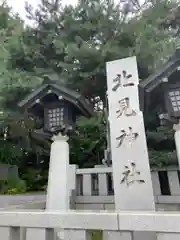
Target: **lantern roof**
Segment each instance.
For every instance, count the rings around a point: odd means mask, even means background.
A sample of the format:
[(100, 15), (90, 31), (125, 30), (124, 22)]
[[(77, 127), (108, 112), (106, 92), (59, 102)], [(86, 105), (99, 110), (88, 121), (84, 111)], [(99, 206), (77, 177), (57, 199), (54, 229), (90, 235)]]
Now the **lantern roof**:
[(72, 105), (80, 111), (80, 115), (82, 115), (86, 117), (91, 117), (93, 114), (93, 110), (91, 105), (89, 101), (78, 92), (69, 89), (63, 86), (60, 86), (57, 82), (52, 80), (47, 76), (45, 76), (44, 79), (43, 83), (35, 90), (31, 93), (24, 99), (20, 102), (19, 102), (18, 106), (22, 109), (28, 109), (36, 105), (37, 101), (41, 99), (47, 95), (51, 93), (61, 97), (62, 99), (68, 101), (66, 102), (72, 103)]
[[(140, 81), (139, 86), (139, 91), (140, 99), (141, 109), (144, 110), (144, 107), (148, 108), (154, 98), (154, 92), (158, 92), (156, 91), (161, 88), (161, 91), (159, 92), (163, 92), (161, 87), (162, 85), (162, 83), (166, 83), (167, 82), (173, 84), (179, 81), (179, 79), (175, 73), (176, 73), (180, 74), (178, 72), (180, 69), (180, 48), (177, 48), (175, 52), (163, 66), (155, 71), (155, 72), (145, 79)], [(175, 77), (171, 77), (174, 73)]]
[(179, 66), (180, 68), (180, 49), (177, 49), (174, 55), (171, 57), (169, 59), (163, 66), (152, 74), (147, 78), (146, 79), (141, 81), (139, 85), (142, 88), (147, 92), (151, 92), (152, 91), (162, 83), (164, 78), (168, 78), (172, 73), (176, 71)]

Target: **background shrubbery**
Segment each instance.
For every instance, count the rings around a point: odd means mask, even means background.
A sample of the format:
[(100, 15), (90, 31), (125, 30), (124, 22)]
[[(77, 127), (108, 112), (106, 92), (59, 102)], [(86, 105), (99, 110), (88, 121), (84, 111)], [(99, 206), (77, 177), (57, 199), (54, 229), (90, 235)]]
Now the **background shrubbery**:
[[(100, 164), (104, 156), (104, 150), (106, 146), (106, 120), (104, 113), (106, 106), (106, 79), (105, 62), (133, 55), (137, 56), (139, 76), (141, 80), (145, 79), (167, 60), (174, 52), (179, 43), (179, 13), (178, 2), (162, 0), (155, 3), (149, 1), (144, 5), (140, 2), (135, 4), (130, 0), (118, 6), (111, 1), (99, 0), (79, 0), (76, 6), (62, 6), (60, 1), (42, 0), (40, 5), (36, 11), (27, 5), (27, 12), (30, 18), (35, 24), (26, 27), (18, 15), (13, 14), (10, 8), (4, 3), (0, 5), (0, 44), (1, 48), (0, 69), (0, 162), (18, 165), (21, 180), (13, 185), (6, 183), (6, 190), (0, 190), (8, 193), (42, 190), (46, 188), (49, 157), (50, 142), (37, 135), (34, 130), (40, 122), (35, 119), (31, 119), (26, 115), (18, 112), (17, 103), (42, 82), (42, 77), (45, 73), (56, 77), (58, 83), (79, 91), (94, 105), (94, 117), (89, 120), (82, 118), (77, 121), (77, 134), (70, 141), (71, 152), (70, 159), (72, 164), (77, 164), (81, 167), (91, 167), (95, 164)], [(145, 117), (145, 121), (149, 152), (152, 164), (161, 165), (166, 165), (176, 162), (175, 148), (172, 131), (160, 129), (157, 114), (157, 108)]]

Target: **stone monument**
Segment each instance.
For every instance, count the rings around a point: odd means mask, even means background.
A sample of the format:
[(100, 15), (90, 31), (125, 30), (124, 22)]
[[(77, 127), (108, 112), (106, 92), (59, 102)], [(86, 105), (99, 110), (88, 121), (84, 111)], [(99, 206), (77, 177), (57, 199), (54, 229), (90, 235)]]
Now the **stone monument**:
[[(139, 103), (138, 88), (139, 80), (137, 68), (136, 57), (130, 57), (128, 58), (108, 62), (106, 66), (107, 76), (109, 114), (111, 147), (113, 174), (115, 202), (115, 209), (119, 211), (131, 211), (136, 210), (155, 211), (155, 206), (153, 192), (148, 155), (144, 126), (143, 115), (140, 110)], [(120, 239), (132, 239), (130, 234), (124, 233), (126, 235)], [(142, 233), (137, 235), (136, 239), (145, 239)], [(150, 233), (147, 239), (154, 239)], [(146, 234), (146, 240), (147, 238), (147, 232)]]

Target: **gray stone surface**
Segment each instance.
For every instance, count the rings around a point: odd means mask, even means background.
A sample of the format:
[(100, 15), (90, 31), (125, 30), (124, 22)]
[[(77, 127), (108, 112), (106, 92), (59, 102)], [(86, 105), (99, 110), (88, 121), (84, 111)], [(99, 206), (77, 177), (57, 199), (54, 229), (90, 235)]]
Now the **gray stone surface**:
[[(127, 58), (113, 61), (107, 63), (107, 79), (108, 93), (109, 113), (110, 133), (111, 139), (112, 165), (113, 169), (114, 189), (115, 209), (128, 211), (133, 210), (155, 210), (155, 206), (149, 162), (145, 132), (143, 119), (143, 115), (139, 108), (139, 102), (138, 89), (139, 79), (137, 69), (136, 57)], [(122, 74), (119, 87), (117, 91), (113, 90), (113, 86), (117, 85), (117, 74)], [(123, 73), (125, 71), (133, 77), (123, 80)], [(127, 84), (129, 80), (132, 86), (123, 87), (123, 84)]]
[(41, 202), (45, 201), (45, 194), (41, 193), (36, 193), (32, 194), (16, 195), (0, 195), (0, 210), (3, 210), (1, 209), (9, 207), (11, 206), (24, 204), (37, 202)]
[(7, 180), (9, 178), (18, 179), (19, 177), (18, 171), (18, 167), (14, 165), (4, 164), (0, 164), (0, 180)]

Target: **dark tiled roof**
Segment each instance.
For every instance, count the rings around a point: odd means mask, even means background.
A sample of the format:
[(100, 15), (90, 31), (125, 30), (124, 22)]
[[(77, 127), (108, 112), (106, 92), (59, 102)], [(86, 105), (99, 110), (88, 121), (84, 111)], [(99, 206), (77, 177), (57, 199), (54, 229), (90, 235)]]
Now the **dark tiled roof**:
[(88, 117), (91, 117), (93, 114), (92, 106), (90, 104), (87, 99), (84, 98), (80, 93), (66, 88), (67, 87), (61, 86), (56, 82), (51, 80), (47, 81), (47, 78), (38, 88), (31, 93), (17, 105), (21, 108), (25, 107), (28, 107), (28, 103), (32, 101), (31, 100), (39, 96), (44, 91), (50, 87), (56, 90), (56, 92), (64, 93), (67, 97), (68, 95), (68, 99), (72, 99), (76, 106), (82, 109), (83, 109), (83, 114)]
[(139, 87), (143, 89), (144, 89), (145, 92), (149, 92), (153, 91), (156, 87), (160, 85), (163, 79), (164, 78), (168, 78), (172, 73), (176, 71), (177, 67), (180, 66), (180, 49), (177, 49), (174, 55), (159, 69), (152, 74), (147, 78), (139, 83)]

